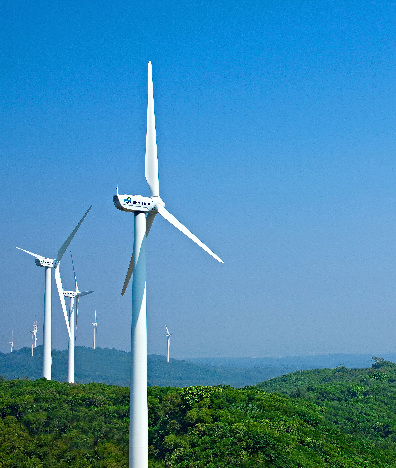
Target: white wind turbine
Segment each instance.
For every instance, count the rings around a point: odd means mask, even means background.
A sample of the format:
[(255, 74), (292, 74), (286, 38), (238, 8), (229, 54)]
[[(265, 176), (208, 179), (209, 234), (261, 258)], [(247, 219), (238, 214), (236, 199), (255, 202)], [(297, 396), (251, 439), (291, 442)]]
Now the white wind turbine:
[(60, 248), (55, 259), (48, 258), (17, 247), (17, 249), (21, 250), (35, 257), (35, 262), (37, 266), (45, 268), (45, 287), (44, 302), (43, 347), (43, 377), (51, 381), (51, 367), (52, 363), (51, 352), (51, 268), (55, 268), (55, 279), (59, 278), (59, 267), (60, 261), (63, 255), (80, 226), (90, 210), (91, 205), (72, 232)]
[(12, 346), (10, 346), (10, 351), (12, 354), (14, 346), (13, 334), (13, 330), (12, 332), (12, 337), (10, 342), (8, 343)]
[(98, 325), (97, 322), (97, 318), (96, 309), (94, 314), (95, 316), (94, 322), (92, 324), (94, 328), (93, 331), (93, 348), (95, 351), (96, 347), (96, 333)]
[(33, 324), (33, 330), (31, 331), (33, 343), (32, 341), (32, 357), (34, 354), (34, 348), (36, 348), (37, 344), (37, 322), (36, 320)]
[[(57, 271), (57, 283), (58, 291), (64, 315), (69, 338), (68, 355), (68, 383), (74, 383), (74, 367), (75, 359), (74, 361), (75, 339), (75, 330), (77, 329), (78, 307), (78, 302), (80, 297), (87, 295), (94, 291), (79, 291), (78, 285), (74, 268), (73, 258), (72, 261), (75, 284), (75, 291), (64, 291), (62, 285), (59, 268)], [(70, 297), (70, 304), (69, 315), (67, 312), (64, 297)]]
[(169, 363), (170, 359), (170, 339), (171, 335), (166, 325), (165, 326), (166, 330), (167, 344), (167, 363)]
[(151, 198), (138, 195), (122, 195), (118, 193), (113, 197), (114, 203), (117, 208), (134, 214), (134, 240), (133, 253), (122, 291), (123, 296), (133, 272), (132, 290), (131, 354), (132, 358), (130, 392), (130, 425), (129, 448), (129, 466), (135, 468), (146, 468), (148, 464), (148, 421), (147, 398), (147, 336), (146, 303), (146, 274), (145, 241), (157, 212), (163, 217), (218, 261), (223, 263), (221, 259), (215, 254), (172, 215), (165, 209), (165, 205), (159, 195), (158, 165), (153, 95), (152, 66), (150, 61), (148, 67), (148, 95), (145, 170), (145, 176), (151, 192)]

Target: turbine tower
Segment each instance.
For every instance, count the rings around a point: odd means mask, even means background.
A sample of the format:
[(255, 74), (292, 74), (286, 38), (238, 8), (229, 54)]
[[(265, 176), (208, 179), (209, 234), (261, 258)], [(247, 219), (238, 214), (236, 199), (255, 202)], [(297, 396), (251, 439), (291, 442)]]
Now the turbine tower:
[(171, 335), (166, 325), (165, 326), (166, 330), (167, 344), (167, 363), (171, 362), (170, 361), (170, 337)]
[(14, 345), (13, 334), (13, 330), (12, 333), (12, 338), (10, 342), (8, 343), (11, 345), (10, 350), (11, 354), (13, 351)]
[(32, 341), (32, 357), (34, 354), (34, 348), (36, 348), (37, 344), (37, 322), (36, 320), (33, 324), (33, 330), (31, 331), (33, 343)]
[(95, 320), (92, 324), (94, 328), (93, 331), (93, 348), (95, 351), (96, 347), (96, 333), (98, 325), (97, 322), (96, 309), (95, 311)]
[[(94, 291), (85, 291), (83, 292), (79, 291), (78, 285), (74, 268), (73, 258), (72, 261), (75, 284), (75, 291), (64, 291), (62, 285), (59, 268), (56, 271), (56, 281), (59, 295), (64, 315), (69, 338), (68, 355), (68, 383), (74, 383), (74, 367), (75, 331), (77, 328), (78, 306), (78, 301), (80, 297), (87, 295)], [(65, 301), (64, 297), (70, 297), (70, 305), (69, 314), (67, 313)]]
[(223, 263), (221, 259), (215, 254), (172, 215), (165, 209), (165, 205), (159, 195), (158, 165), (154, 108), (152, 73), (152, 64), (148, 62), (148, 92), (145, 176), (151, 192), (151, 197), (146, 197), (139, 195), (122, 195), (117, 192), (113, 199), (115, 206), (120, 210), (134, 213), (134, 237), (133, 252), (122, 291), (123, 296), (133, 272), (132, 289), (131, 354), (132, 358), (130, 389), (130, 425), (129, 448), (129, 466), (133, 468), (146, 468), (148, 464), (148, 422), (147, 399), (147, 330), (146, 307), (146, 273), (145, 242), (155, 217), (158, 213), (218, 261)]
[(55, 268), (55, 279), (59, 273), (59, 265), (63, 255), (80, 226), (90, 210), (91, 205), (72, 232), (60, 248), (55, 259), (47, 258), (23, 249), (17, 247), (17, 249), (21, 250), (35, 257), (35, 262), (37, 266), (45, 268), (45, 285), (44, 304), (43, 343), (43, 377), (51, 381), (51, 366), (52, 362), (51, 353), (51, 268)]

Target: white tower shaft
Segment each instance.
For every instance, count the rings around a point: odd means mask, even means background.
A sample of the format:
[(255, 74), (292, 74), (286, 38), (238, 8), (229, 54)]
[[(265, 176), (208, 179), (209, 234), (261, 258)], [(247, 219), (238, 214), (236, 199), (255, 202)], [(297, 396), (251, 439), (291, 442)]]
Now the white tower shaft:
[(146, 220), (145, 213), (134, 213), (134, 258), (132, 288), (132, 314), (131, 337), (131, 356), (132, 360), (130, 390), (130, 426), (129, 449), (129, 468), (148, 468), (148, 418), (147, 395), (147, 336), (146, 303), (146, 260), (145, 251), (146, 229)]
[(95, 351), (96, 347), (96, 330), (97, 326), (96, 309), (95, 312), (95, 320), (92, 324), (94, 328), (93, 333), (93, 348)]
[(44, 313), (43, 336), (43, 377), (47, 379), (47, 380), (51, 380), (51, 366), (52, 362), (51, 351), (51, 267), (45, 267), (45, 282)]
[(69, 320), (70, 330), (69, 340), (68, 359), (68, 383), (74, 383), (74, 365), (75, 331), (75, 297), (71, 295), (70, 302), (70, 316)]

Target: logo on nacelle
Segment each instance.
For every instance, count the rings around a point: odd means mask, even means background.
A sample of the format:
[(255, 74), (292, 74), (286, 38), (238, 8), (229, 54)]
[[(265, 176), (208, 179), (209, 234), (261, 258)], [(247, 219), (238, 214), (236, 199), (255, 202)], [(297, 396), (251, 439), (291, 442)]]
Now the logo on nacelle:
[(118, 194), (113, 197), (114, 204), (117, 208), (123, 211), (142, 212), (148, 212), (152, 210), (154, 206), (152, 199), (148, 197), (144, 197), (139, 195), (125, 195)]

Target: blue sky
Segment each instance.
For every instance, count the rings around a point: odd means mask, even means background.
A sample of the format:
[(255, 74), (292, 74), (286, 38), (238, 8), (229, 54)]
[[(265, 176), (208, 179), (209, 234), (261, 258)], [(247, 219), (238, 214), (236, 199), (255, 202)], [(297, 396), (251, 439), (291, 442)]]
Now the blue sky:
[[(395, 181), (396, 1), (250, 1), (128, 2), (40, 1), (29, 3), (14, 0), (1, 3), (0, 155), (1, 159), (1, 306), (0, 351), (8, 352), (12, 329), (16, 348), (30, 345), (33, 319), (38, 321), (40, 344), (42, 339), (44, 271), (15, 246), (52, 257), (90, 204), (94, 206), (71, 245), (80, 289), (95, 289), (95, 293), (81, 299), (77, 345), (91, 346), (94, 309), (98, 314), (98, 346), (130, 349), (131, 294), (120, 295), (133, 244), (133, 217), (116, 210), (111, 199), (118, 185), (121, 193), (150, 194), (144, 176), (147, 87), (147, 61), (152, 60), (161, 195), (168, 210), (226, 262), (220, 265), (164, 220), (157, 217), (148, 240), (147, 280), (149, 353), (166, 354), (165, 323), (172, 334), (171, 355), (176, 358), (206, 356), (271, 356), (324, 353), (381, 353), (396, 351), (396, 204)], [(66, 349), (67, 333), (55, 287), (53, 291), (53, 348)], [(67, 253), (60, 267), (65, 288), (72, 288), (71, 262)]]

